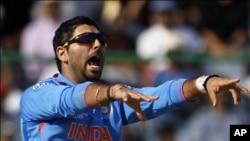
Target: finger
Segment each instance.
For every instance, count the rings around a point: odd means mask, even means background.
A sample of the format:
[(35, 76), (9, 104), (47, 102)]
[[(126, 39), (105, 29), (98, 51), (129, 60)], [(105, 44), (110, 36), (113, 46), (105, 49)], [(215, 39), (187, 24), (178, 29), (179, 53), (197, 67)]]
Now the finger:
[(159, 97), (157, 96), (148, 96), (142, 95), (141, 97), (143, 101), (147, 101), (148, 102), (153, 101), (159, 99)]
[(239, 91), (236, 89), (229, 89), (230, 93), (231, 92), (234, 102), (235, 105), (238, 105), (240, 103), (240, 99), (241, 100)]
[(130, 95), (126, 92), (124, 92), (122, 97), (123, 99), (123, 101), (127, 102), (130, 97)]
[(228, 79), (225, 81), (222, 82), (224, 83), (221, 83), (219, 87), (219, 91), (224, 90), (228, 90), (229, 87), (234, 87), (234, 89), (236, 85), (237, 87), (236, 83), (237, 83), (241, 80), (237, 79)]
[(146, 121), (147, 119), (143, 112), (142, 112), (140, 108), (136, 110), (136, 114), (138, 118), (142, 121)]
[(131, 96), (130, 94), (130, 96), (134, 99), (137, 99), (143, 101), (149, 101), (147, 102), (156, 100), (160, 97), (156, 96), (148, 95), (144, 95), (140, 93), (134, 91), (130, 91)]
[(240, 82), (240, 79), (230, 79), (227, 81), (227, 85), (235, 84), (236, 83)]
[[(209, 96), (213, 106), (214, 108), (217, 104), (217, 95), (216, 97), (217, 94), (215, 93), (219, 91), (217, 90), (211, 90), (213, 91), (209, 92)], [(217, 89), (218, 89), (218, 88), (217, 87)]]
[(236, 84), (236, 88), (240, 91), (246, 94), (250, 94), (250, 90), (244, 87), (237, 85)]

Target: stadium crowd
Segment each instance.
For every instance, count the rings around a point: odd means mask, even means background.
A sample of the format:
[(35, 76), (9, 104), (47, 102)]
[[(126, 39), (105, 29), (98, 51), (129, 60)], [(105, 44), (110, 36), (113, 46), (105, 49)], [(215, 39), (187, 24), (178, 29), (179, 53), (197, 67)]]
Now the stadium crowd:
[[(8, 0), (0, 2), (1, 13), (0, 17), (1, 35), (1, 81), (0, 85), (1, 97), (1, 141), (20, 141), (19, 112), (19, 102), (21, 94), (26, 87), (57, 72), (52, 44), (53, 34), (61, 22), (76, 15), (86, 15), (97, 21), (107, 39), (108, 45), (107, 52), (111, 52), (103, 72), (103, 78), (115, 83), (124, 83), (136, 86), (158, 85), (167, 80), (181, 78), (190, 78), (205, 74), (215, 74), (232, 78), (240, 78), (243, 85), (250, 89), (250, 16), (250, 2), (233, 0), (223, 1), (183, 1), (179, 0), (163, 1), (132, 1), (128, 0), (118, 1), (26, 1), (14, 1)], [(244, 96), (239, 106), (233, 106), (231, 100), (226, 98), (216, 108), (212, 108), (206, 99), (199, 99), (203, 102), (192, 103), (189, 107), (173, 111), (151, 121), (137, 123), (123, 128), (123, 141), (198, 141), (202, 140), (223, 141), (229, 141), (229, 124), (250, 124), (250, 111), (250, 97)], [(115, 56), (114, 52), (124, 53), (124, 56)]]

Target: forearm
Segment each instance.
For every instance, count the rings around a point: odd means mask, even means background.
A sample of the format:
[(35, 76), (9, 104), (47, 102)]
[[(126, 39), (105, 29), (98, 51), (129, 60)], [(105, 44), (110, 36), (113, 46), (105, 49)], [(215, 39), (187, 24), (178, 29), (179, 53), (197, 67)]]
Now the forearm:
[(190, 80), (186, 80), (183, 85), (183, 92), (185, 97), (187, 101), (192, 101), (196, 99), (203, 94), (197, 89), (195, 82), (196, 84), (196, 79), (188, 79)]
[(91, 108), (94, 108), (102, 106), (107, 105), (111, 102), (111, 100), (108, 96), (108, 89), (109, 85), (105, 84), (97, 83), (93, 83), (91, 84), (87, 87), (84, 95), (84, 99), (87, 106)]

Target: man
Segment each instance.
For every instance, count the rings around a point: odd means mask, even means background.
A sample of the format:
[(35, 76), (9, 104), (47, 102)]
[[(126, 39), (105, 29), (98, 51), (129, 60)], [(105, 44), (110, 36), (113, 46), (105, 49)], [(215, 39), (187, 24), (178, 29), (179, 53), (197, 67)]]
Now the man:
[(23, 140), (28, 141), (40, 140), (43, 141), (54, 140), (58, 141), (67, 140), (100, 141), (116, 141), (121, 140), (121, 126), (131, 124), (140, 121), (151, 119), (173, 108), (183, 106), (189, 101), (195, 100), (204, 93), (208, 93), (214, 106), (216, 106), (217, 102), (216, 95), (225, 91), (231, 91), (235, 104), (239, 104), (240, 100), (240, 92), (248, 94), (250, 93), (248, 89), (237, 85), (240, 79), (233, 79), (223, 78), (215, 75), (207, 76), (202, 76), (196, 79), (189, 79), (191, 80), (181, 79), (168, 81), (157, 87), (153, 87), (135, 88), (118, 84), (111, 84), (100, 79), (104, 62), (104, 55), (106, 44), (105, 39), (96, 23), (89, 18), (84, 16), (77, 16), (61, 24), (54, 35), (53, 44), (59, 73), (50, 78), (41, 81), (27, 89), (22, 95), (21, 104), (21, 127)]

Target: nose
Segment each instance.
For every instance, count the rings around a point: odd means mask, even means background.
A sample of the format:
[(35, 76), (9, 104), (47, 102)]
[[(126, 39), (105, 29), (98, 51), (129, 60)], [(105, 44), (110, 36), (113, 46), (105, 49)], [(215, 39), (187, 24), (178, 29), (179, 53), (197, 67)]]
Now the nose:
[(102, 48), (102, 46), (101, 42), (97, 39), (95, 39), (95, 41), (93, 43), (93, 47), (91, 48), (96, 49)]

